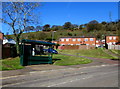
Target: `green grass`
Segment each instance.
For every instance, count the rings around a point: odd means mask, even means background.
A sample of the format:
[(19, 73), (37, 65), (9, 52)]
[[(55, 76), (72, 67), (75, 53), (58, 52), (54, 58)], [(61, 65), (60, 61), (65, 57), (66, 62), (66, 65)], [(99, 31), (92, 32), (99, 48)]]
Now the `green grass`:
[(114, 59), (114, 57), (104, 52), (104, 49), (90, 49), (86, 50), (87, 49), (83, 50), (59, 50), (60, 53), (71, 54), (81, 56), (85, 56), (99, 58), (112, 59)]
[(73, 56), (69, 56), (57, 54), (54, 54), (53, 57), (53, 59), (60, 59), (60, 60), (55, 61), (53, 65), (58, 65), (62, 66), (69, 65), (74, 65), (85, 64), (93, 62), (92, 61), (92, 60), (84, 58)]
[(120, 55), (120, 50), (109, 50), (112, 52), (118, 55)]
[(20, 65), (20, 58), (18, 57), (14, 58), (12, 58), (4, 59), (0, 60), (0, 63), (1, 61), (2, 65), (0, 65), (0, 70), (13, 70), (20, 69), (24, 68), (24, 67)]

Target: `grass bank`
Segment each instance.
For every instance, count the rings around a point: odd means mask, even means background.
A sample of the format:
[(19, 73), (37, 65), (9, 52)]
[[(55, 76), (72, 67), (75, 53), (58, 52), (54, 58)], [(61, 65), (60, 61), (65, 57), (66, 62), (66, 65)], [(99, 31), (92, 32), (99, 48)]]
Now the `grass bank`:
[(14, 58), (9, 58), (0, 60), (1, 65), (0, 66), (0, 70), (13, 70), (20, 69), (24, 68), (24, 67), (20, 65), (20, 58), (18, 57)]
[(69, 56), (57, 54), (55, 54), (54, 56), (53, 54), (53, 59), (59, 59), (53, 63), (55, 64), (53, 65), (58, 65), (62, 66), (65, 65), (63, 66), (68, 65), (74, 65), (85, 64), (93, 62), (92, 61), (92, 60), (84, 58), (73, 56)]
[(85, 56), (99, 58), (112, 59), (114, 59), (114, 57), (104, 52), (104, 49), (86, 49), (88, 50), (84, 49), (86, 50), (58, 50), (60, 53), (71, 54), (79, 56)]

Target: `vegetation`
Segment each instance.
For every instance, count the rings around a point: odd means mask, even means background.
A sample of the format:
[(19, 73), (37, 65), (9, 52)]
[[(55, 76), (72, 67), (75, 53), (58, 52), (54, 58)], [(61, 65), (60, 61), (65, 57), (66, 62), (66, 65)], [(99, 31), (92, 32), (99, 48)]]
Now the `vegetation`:
[(115, 54), (119, 55), (120, 57), (120, 50), (115, 50), (111, 49), (113, 50), (109, 50)]
[(0, 64), (0, 70), (13, 70), (20, 69), (24, 68), (24, 67), (20, 65), (20, 58), (18, 57), (14, 58), (9, 58), (1, 60), (0, 61), (2, 64), (1, 66)]
[(113, 59), (115, 58), (110, 55), (106, 53), (105, 53), (103, 49), (89, 49), (87, 50), (60, 50), (61, 53), (69, 54), (81, 56), (85, 56), (99, 58), (112, 59)]
[[(51, 41), (52, 37), (52, 31), (57, 31), (54, 34), (54, 40), (59, 40), (60, 37), (69, 36), (94, 36), (98, 39), (105, 39), (105, 35), (117, 35), (120, 29), (120, 21), (112, 22), (106, 22), (104, 21), (100, 23), (95, 20), (93, 20), (86, 24), (77, 25), (75, 24), (70, 23), (72, 22), (67, 22), (62, 26), (55, 25), (51, 26), (48, 24), (47, 24), (43, 26), (38, 26), (35, 28), (36, 27), (32, 28), (34, 27), (28, 27), (28, 29), (34, 29), (32, 31), (32, 32), (27, 33), (23, 33), (21, 36), (20, 40), (23, 39), (41, 40)], [(8, 35), (8, 32), (6, 36), (9, 39), (14, 39), (16, 38), (12, 35)], [(26, 30), (28, 31), (30, 30)]]
[(56, 61), (55, 60), (54, 65), (57, 65), (64, 66), (69, 65), (74, 65), (85, 64), (93, 62), (92, 61), (92, 60), (80, 57), (74, 56), (68, 56), (59, 54), (55, 54), (53, 57), (53, 59), (60, 59)]
[(3, 8), (2, 11), (3, 15), (2, 13), (2, 18), (0, 18), (1, 21), (6, 24), (10, 27), (13, 33), (14, 37), (16, 41), (17, 54), (18, 53), (19, 55), (19, 48), (20, 38), (23, 32), (31, 30), (35, 29), (34, 28), (33, 26), (28, 26), (31, 24), (38, 22), (35, 17), (38, 17), (35, 15), (39, 15), (38, 13), (40, 12), (34, 13), (33, 10), (40, 5), (39, 4), (38, 2), (34, 3), (30, 2), (3, 2), (2, 7)]

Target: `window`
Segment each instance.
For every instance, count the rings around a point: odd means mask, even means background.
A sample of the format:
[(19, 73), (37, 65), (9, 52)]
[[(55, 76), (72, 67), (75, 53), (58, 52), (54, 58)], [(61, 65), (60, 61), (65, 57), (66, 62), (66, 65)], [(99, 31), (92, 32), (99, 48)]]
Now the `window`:
[(90, 38), (90, 41), (93, 41), (93, 38)]
[(98, 43), (98, 41), (95, 42)]
[(64, 41), (64, 39), (61, 39), (61, 41)]
[(116, 42), (113, 42), (114, 45)]
[(113, 37), (114, 40), (116, 40), (116, 37)]
[(112, 37), (109, 37), (109, 40), (112, 40)]
[(69, 39), (66, 39), (66, 41), (69, 41)]
[(88, 38), (85, 38), (84, 41), (88, 41)]
[(81, 41), (81, 39), (77, 39), (77, 41)]
[(72, 39), (72, 41), (76, 41), (76, 39)]

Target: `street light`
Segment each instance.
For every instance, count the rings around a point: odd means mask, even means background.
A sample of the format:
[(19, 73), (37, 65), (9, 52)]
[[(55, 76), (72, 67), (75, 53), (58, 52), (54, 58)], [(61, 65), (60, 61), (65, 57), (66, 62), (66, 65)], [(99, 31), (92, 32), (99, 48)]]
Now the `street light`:
[(55, 32), (57, 31), (52, 31), (52, 42), (53, 44), (54, 32)]

